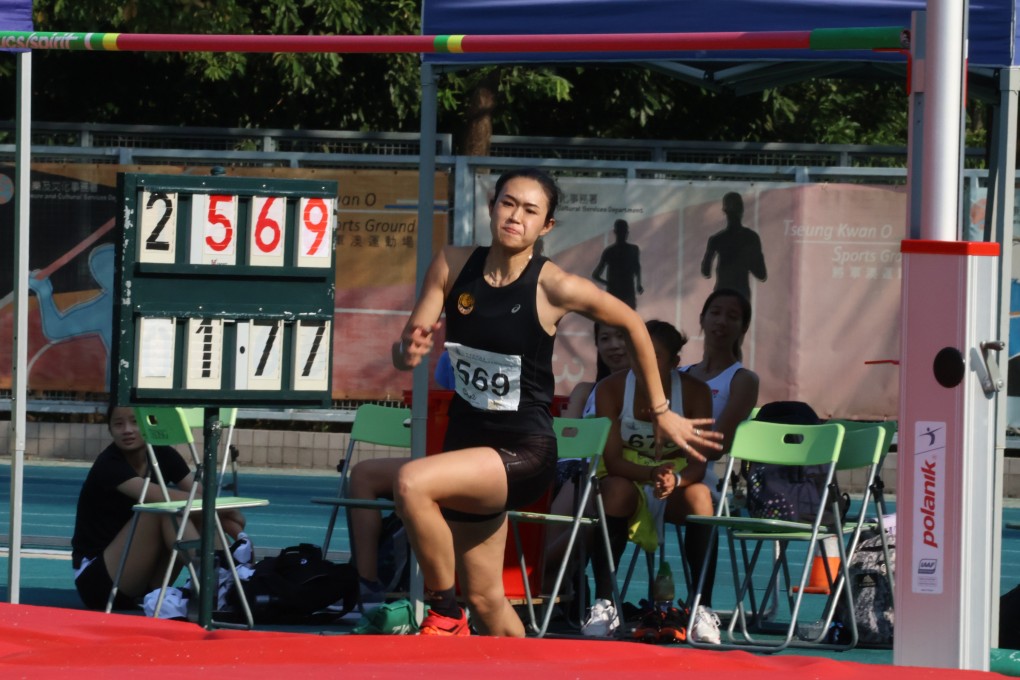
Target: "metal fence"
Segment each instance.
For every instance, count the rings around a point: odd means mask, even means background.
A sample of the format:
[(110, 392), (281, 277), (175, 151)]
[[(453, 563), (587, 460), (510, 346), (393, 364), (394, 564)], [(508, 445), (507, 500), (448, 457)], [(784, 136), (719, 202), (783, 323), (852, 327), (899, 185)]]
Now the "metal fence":
[[(494, 136), (487, 157), (454, 156), (451, 134), (437, 135), (435, 151), (437, 168), (451, 175), (452, 234), (455, 241), (470, 233), (473, 200), (472, 177), (481, 170), (495, 172), (524, 165), (538, 165), (561, 176), (642, 179), (860, 183), (905, 185), (907, 148), (890, 146), (704, 142), (688, 141)], [(418, 169), (421, 147), (418, 133), (377, 133), (241, 128), (187, 128), (163, 126), (35, 123), (32, 128), (32, 160), (51, 163), (166, 164), (171, 165), (365, 169)], [(74, 414), (103, 412), (106, 405), (90, 395), (34, 394), (27, 407), (33, 412)], [(333, 412), (257, 411), (247, 416), (330, 421), (351, 419), (357, 403), (337, 402)], [(13, 122), (0, 122), (0, 163), (13, 163), (15, 155)], [(985, 170), (965, 170), (964, 192), (972, 192), (985, 183)], [(987, 167), (987, 157), (983, 149), (967, 149), (967, 168)], [(0, 389), (0, 411), (9, 410), (11, 393)]]

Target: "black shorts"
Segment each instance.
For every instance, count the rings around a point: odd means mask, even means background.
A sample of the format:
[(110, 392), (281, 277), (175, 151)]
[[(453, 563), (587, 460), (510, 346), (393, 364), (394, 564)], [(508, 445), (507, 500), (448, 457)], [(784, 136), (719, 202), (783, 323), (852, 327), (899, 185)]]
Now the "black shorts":
[[(448, 451), (481, 446), (493, 447), (501, 457), (507, 476), (508, 493), (505, 510), (520, 509), (540, 499), (550, 488), (555, 480), (556, 474), (557, 447), (555, 437), (550, 435), (506, 432), (490, 432), (483, 434), (475, 432), (463, 432), (455, 434), (450, 430), (443, 447)], [(479, 522), (496, 518), (503, 513), (479, 514), (443, 509), (443, 516), (450, 520), (458, 521)]]
[[(75, 580), (75, 586), (83, 603), (88, 609), (97, 610), (105, 610), (108, 599), (113, 586), (113, 581), (107, 570), (103, 556), (99, 556), (91, 561)], [(134, 599), (118, 591), (113, 606), (113, 610), (126, 610), (137, 609), (138, 605)]]

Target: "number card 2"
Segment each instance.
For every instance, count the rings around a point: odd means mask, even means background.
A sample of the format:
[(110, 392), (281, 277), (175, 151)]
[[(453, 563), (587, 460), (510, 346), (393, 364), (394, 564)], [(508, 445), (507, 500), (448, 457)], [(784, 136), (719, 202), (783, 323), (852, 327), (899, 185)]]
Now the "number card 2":
[(190, 255), (192, 264), (233, 265), (236, 260), (236, 240), (238, 200), (237, 196), (209, 194), (194, 194), (192, 198), (192, 213)]
[(168, 389), (173, 387), (174, 365), (175, 328), (173, 318), (153, 318), (139, 317), (137, 321), (137, 329), (135, 387), (142, 388)]
[(300, 321), (296, 322), (295, 333), (293, 372), (293, 389), (321, 391), (328, 389), (331, 366), (330, 362), (332, 339), (330, 321)]
[(297, 267), (313, 267), (330, 268), (335, 224), (334, 199), (312, 198), (300, 198), (297, 220), (298, 224)]
[(185, 389), (219, 389), (221, 385), (221, 378), (223, 351), (223, 336), (224, 322), (220, 319), (201, 319), (193, 318), (188, 320), (185, 351), (186, 359)]
[(250, 265), (279, 267), (284, 265), (284, 245), (286, 241), (286, 198), (254, 196), (252, 200), (249, 245), (248, 249)]
[(178, 198), (177, 193), (143, 191), (138, 205), (139, 219), (138, 261), (149, 263), (174, 263), (176, 256), (176, 229)]
[(281, 386), (283, 345), (283, 320), (277, 321), (262, 321), (238, 322), (235, 368), (235, 389), (244, 390), (279, 390)]

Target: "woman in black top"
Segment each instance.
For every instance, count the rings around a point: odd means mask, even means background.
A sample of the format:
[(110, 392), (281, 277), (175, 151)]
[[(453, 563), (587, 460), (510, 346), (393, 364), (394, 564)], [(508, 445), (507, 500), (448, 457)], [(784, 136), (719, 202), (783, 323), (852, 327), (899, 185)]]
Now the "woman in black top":
[[(134, 504), (138, 502), (145, 479), (149, 472), (145, 445), (135, 419), (134, 410), (128, 407), (110, 407), (106, 421), (114, 442), (100, 453), (89, 472), (79, 495), (72, 545), (72, 564), (75, 571), (75, 585), (85, 606), (91, 609), (105, 609), (112, 582), (129, 536)], [(120, 581), (115, 609), (134, 608), (136, 600), (152, 590), (160, 587), (168, 560), (176, 557), (171, 548), (176, 538), (176, 528), (169, 516), (141, 513)], [(155, 447), (156, 457), (165, 480), (171, 500), (185, 500), (194, 482), (193, 474), (178, 452), (170, 447)], [(236, 536), (244, 527), (244, 517), (238, 511), (224, 511), (221, 516), (225, 531)], [(158, 485), (152, 483), (146, 491), (145, 502), (156, 502), (164, 500)], [(200, 535), (190, 522), (184, 537), (190, 541)]]
[(455, 603), (454, 585), (455, 571), (479, 631), (492, 635), (523, 636), (524, 626), (504, 596), (502, 573), (507, 526), (505, 511), (532, 503), (551, 485), (555, 474), (556, 447), (549, 407), (553, 396), (552, 352), (557, 323), (572, 310), (598, 322), (624, 329), (636, 372), (649, 396), (658, 439), (676, 441), (687, 455), (703, 460), (692, 444), (708, 449), (717, 448), (709, 419), (687, 420), (671, 410), (660, 381), (653, 347), (644, 323), (634, 310), (585, 279), (569, 274), (542, 256), (533, 256), (534, 243), (552, 229), (559, 188), (545, 172), (519, 168), (499, 177), (490, 206), (491, 247), (446, 247), (436, 255), (427, 272), (421, 294), (391, 355), (396, 368), (409, 371), (429, 355), (442, 312), (446, 315), (448, 349), (457, 381), (443, 454), (413, 460), (398, 468), (393, 496), (422, 569), (431, 612), (422, 623), (422, 634), (469, 635), (466, 614)]

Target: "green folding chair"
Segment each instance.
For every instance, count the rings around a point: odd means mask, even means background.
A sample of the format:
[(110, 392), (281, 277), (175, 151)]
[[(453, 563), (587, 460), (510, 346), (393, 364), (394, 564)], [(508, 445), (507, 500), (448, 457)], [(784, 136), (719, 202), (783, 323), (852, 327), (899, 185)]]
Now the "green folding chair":
[[(217, 479), (217, 487), (221, 492), (228, 488), (235, 495), (239, 495), (237, 461), (238, 453), (236, 448), (232, 444), (238, 409), (233, 407), (219, 408), (218, 420), (226, 432), (226, 436), (222, 443), (223, 456)], [(205, 410), (201, 408), (184, 408), (189, 426), (193, 429), (203, 429), (205, 424)], [(227, 485), (226, 480), (228, 464), (231, 468), (231, 482)]]
[(410, 409), (402, 407), (390, 407), (373, 404), (363, 404), (356, 412), (345, 456), (338, 465), (340, 476), (335, 497), (317, 497), (309, 500), (314, 504), (333, 506), (323, 542), (323, 555), (327, 554), (335, 526), (336, 518), (341, 507), (350, 507), (383, 510), (392, 509), (394, 505), (393, 501), (388, 499), (356, 499), (347, 497), (349, 480), (355, 454), (362, 445), (373, 445), (407, 449), (409, 455), (411, 443)]
[[(714, 516), (688, 516), (687, 522), (710, 525), (714, 535), (720, 530), (726, 530), (729, 539), (730, 562), (736, 591), (735, 608), (723, 641), (718, 645), (691, 640), (692, 646), (719, 649), (753, 649), (757, 651), (776, 652), (801, 642), (796, 638), (799, 624), (798, 617), (820, 535), (825, 535), (823, 516), (832, 506), (831, 491), (845, 432), (840, 424), (798, 425), (745, 421), (738, 426), (730, 452), (722, 492), (723, 498), (727, 496), (735, 467), (745, 461), (777, 465), (798, 466), (816, 465), (825, 466), (825, 485), (819, 505), (810, 521), (791, 521), (728, 515), (727, 504), (721, 503)], [(755, 566), (765, 544), (779, 543), (779, 550), (761, 603), (769, 602), (770, 588), (776, 587), (778, 571), (787, 569), (787, 546), (794, 541), (807, 543), (807, 551), (796, 592), (789, 597), (789, 622), (769, 639), (753, 636), (747, 619), (757, 622), (762, 618), (754, 599)], [(698, 611), (708, 563), (707, 557), (691, 605), (690, 631)], [(744, 547), (747, 541), (755, 544), (750, 556), (738, 564), (735, 542)], [(847, 568), (842, 541), (839, 541), (842, 564), (843, 571)], [(737, 639), (735, 632), (738, 625), (741, 637)]]
[[(508, 517), (518, 555), (525, 593), (525, 603), (529, 616), (529, 626), (537, 637), (543, 637), (547, 632), (565, 575), (571, 562), (570, 558), (582, 526), (596, 527), (607, 552), (611, 556), (609, 535), (596, 473), (610, 430), (610, 420), (606, 417), (577, 419), (569, 418), (554, 418), (553, 423), (558, 449), (558, 457), (562, 459), (580, 459), (588, 461), (587, 473), (572, 516), (526, 511), (510, 511)], [(532, 593), (528, 576), (529, 571), (520, 536), (519, 523), (559, 524), (571, 526), (567, 544), (552, 587), (544, 597), (544, 611), (540, 624), (536, 615), (536, 595)], [(616, 584), (615, 567), (610, 556), (614, 592), (613, 597), (617, 612), (622, 612), (622, 601)], [(589, 499), (593, 500), (597, 517), (585, 516)]]
[[(202, 458), (196, 448), (187, 415), (183, 409), (175, 407), (140, 407), (135, 409), (136, 420), (146, 444), (150, 473), (146, 478), (139, 501), (135, 506), (130, 535), (119, 563), (107, 605), (107, 612), (111, 609), (137, 524), (139, 513), (171, 515), (175, 520), (177, 532), (174, 548), (183, 557), (190, 572), (195, 597), (200, 587), (198, 575), (189, 552), (194, 546), (186, 545), (183, 539), (187, 519), (192, 512), (201, 512), (203, 499), (197, 496), (203, 473)], [(195, 480), (185, 500), (171, 501), (153, 447), (159, 445), (172, 446), (187, 445), (195, 470)], [(266, 499), (236, 497), (213, 498), (217, 510), (250, 508), (269, 505)], [(154, 610), (154, 616), (158, 616), (172, 575), (175, 560), (169, 560)], [(152, 476), (157, 480), (165, 500), (161, 502), (144, 502)], [(244, 592), (230, 550), (224, 550), (228, 568), (238, 592)], [(224, 547), (230, 544), (221, 525), (218, 515), (214, 515), (217, 534)], [(245, 598), (239, 598), (249, 628), (253, 627), (254, 621)]]

